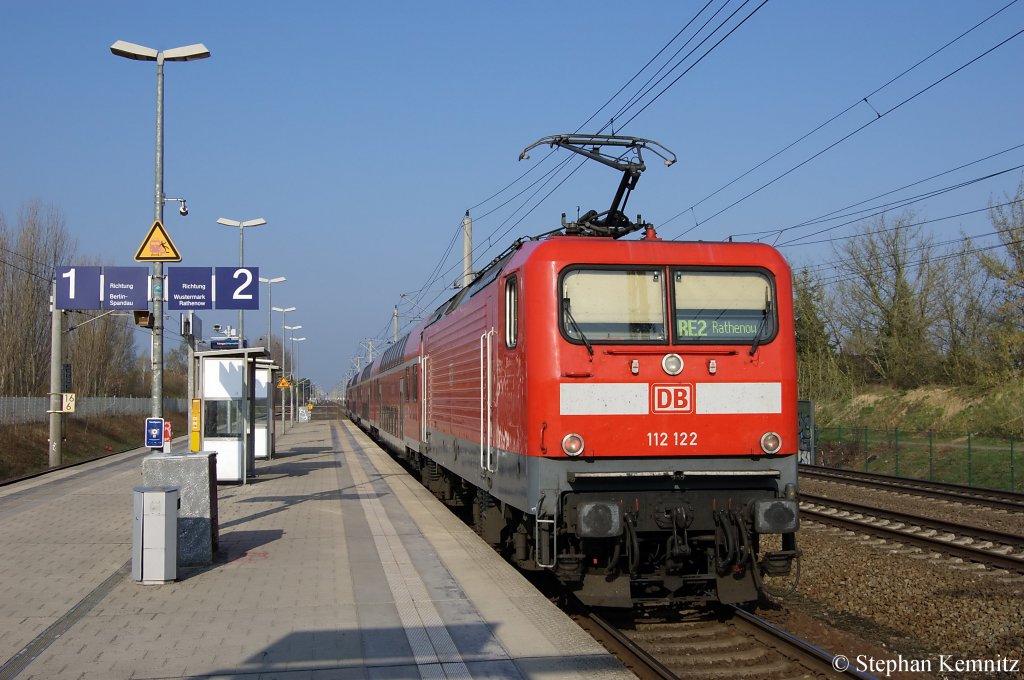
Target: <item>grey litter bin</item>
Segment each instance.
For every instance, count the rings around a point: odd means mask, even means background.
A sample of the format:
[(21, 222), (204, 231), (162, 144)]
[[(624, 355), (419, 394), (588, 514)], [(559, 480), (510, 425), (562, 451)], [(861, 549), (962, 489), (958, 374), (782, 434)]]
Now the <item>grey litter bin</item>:
[(134, 509), (132, 563), (132, 579), (147, 585), (176, 581), (177, 563), (177, 520), (179, 501), (178, 487), (134, 487)]

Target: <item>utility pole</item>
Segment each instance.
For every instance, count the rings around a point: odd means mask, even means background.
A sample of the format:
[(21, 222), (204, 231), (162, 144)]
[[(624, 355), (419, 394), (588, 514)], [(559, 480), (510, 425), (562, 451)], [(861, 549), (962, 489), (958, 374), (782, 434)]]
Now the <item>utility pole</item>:
[(467, 209), (463, 221), (463, 267), (462, 288), (468, 287), (472, 279), (472, 252), (473, 248), (472, 241), (472, 220)]
[(399, 327), (399, 318), (397, 305), (395, 305), (393, 311), (393, 342), (397, 343), (398, 339)]
[(50, 469), (62, 465), (62, 392), (61, 375), (63, 351), (62, 346), (62, 311), (57, 308), (56, 295), (56, 279), (54, 279), (51, 301), (51, 355), (49, 401), (49, 455), (48, 462)]

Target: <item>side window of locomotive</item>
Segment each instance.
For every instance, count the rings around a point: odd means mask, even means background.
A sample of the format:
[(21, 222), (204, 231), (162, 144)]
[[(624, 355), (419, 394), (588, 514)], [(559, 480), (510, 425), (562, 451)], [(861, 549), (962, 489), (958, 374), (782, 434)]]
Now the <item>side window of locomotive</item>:
[(518, 292), (517, 277), (513, 275), (508, 277), (505, 281), (505, 343), (507, 348), (514, 348), (517, 346), (518, 334)]
[(714, 272), (677, 269), (672, 272), (674, 299), (673, 326), (675, 343), (732, 344), (751, 344), (767, 342), (775, 336), (777, 315), (772, 282), (766, 273), (750, 271), (732, 271)]
[(668, 337), (665, 316), (665, 300), (664, 271), (660, 269), (579, 269), (570, 269), (562, 275), (560, 296), (561, 326), (563, 335), (574, 343), (649, 343), (664, 342)]

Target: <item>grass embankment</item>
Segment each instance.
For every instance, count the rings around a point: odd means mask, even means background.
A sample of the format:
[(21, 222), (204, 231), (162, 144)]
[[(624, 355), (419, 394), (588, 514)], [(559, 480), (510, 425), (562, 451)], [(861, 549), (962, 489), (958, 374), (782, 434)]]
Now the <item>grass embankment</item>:
[(863, 392), (841, 402), (816, 404), (817, 447), (820, 463), (848, 468), (1024, 492), (1024, 406), (1024, 383), (1016, 381), (985, 391), (971, 392), (949, 388), (926, 388), (902, 391), (880, 388)]
[[(83, 418), (64, 416), (64, 438), (62, 450), (63, 464), (73, 463), (112, 453), (143, 446), (145, 415), (123, 415)], [(47, 422), (0, 426), (0, 481), (45, 470), (48, 466), (49, 448), (48, 442), (49, 434)], [(187, 432), (185, 415), (177, 413), (166, 413), (165, 418), (171, 419), (174, 436), (180, 436)]]
[(899, 430), (909, 432), (924, 432), (931, 431), (950, 435), (972, 433), (979, 436), (1008, 439), (1012, 436), (1019, 441), (1024, 437), (1024, 381), (1014, 381), (992, 388), (972, 392), (965, 388), (928, 387), (911, 390), (899, 390), (881, 387), (866, 389), (851, 397), (837, 402), (817, 402), (815, 406), (817, 426), (822, 427), (853, 427), (877, 430)]

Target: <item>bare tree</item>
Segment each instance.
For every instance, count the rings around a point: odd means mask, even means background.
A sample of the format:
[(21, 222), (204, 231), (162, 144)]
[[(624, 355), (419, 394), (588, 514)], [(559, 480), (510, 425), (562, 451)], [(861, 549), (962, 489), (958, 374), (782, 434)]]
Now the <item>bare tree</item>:
[(131, 373), (135, 370), (134, 325), (123, 313), (104, 313), (88, 312), (75, 315), (69, 323), (66, 338), (67, 356), (73, 368), (75, 392), (83, 396), (126, 396), (131, 394)]
[(986, 270), (999, 281), (1002, 289), (997, 305), (995, 322), (998, 329), (997, 345), (1000, 357), (1009, 367), (1016, 371), (1024, 370), (1024, 181), (1021, 181), (1014, 197), (1008, 197), (1009, 206), (992, 207), (990, 211), (990, 221), (1004, 248), (1003, 256), (982, 254), (982, 262)]
[(819, 400), (840, 398), (849, 394), (851, 383), (849, 373), (843, 368), (838, 350), (840, 344), (834, 326), (830, 300), (826, 295), (826, 289), (819, 277), (806, 268), (794, 275), (794, 303), (798, 372), (799, 397), (803, 399)]
[(938, 348), (943, 355), (942, 368), (944, 381), (953, 385), (972, 385), (997, 379), (1001, 366), (991, 361), (998, 334), (993, 332), (997, 319), (993, 311), (998, 300), (999, 283), (984, 266), (980, 268), (975, 244), (965, 235), (958, 250), (947, 256), (943, 280), (936, 290), (938, 313), (935, 336)]
[(50, 325), (49, 305), (52, 281), (56, 267), (68, 263), (75, 250), (75, 243), (66, 230), (62, 214), (55, 208), (34, 200), (21, 207), (14, 231), (8, 228), (5, 220), (0, 221), (0, 326), (4, 331), (0, 336), (0, 394), (21, 396), (44, 395), (48, 392)]
[(844, 328), (848, 351), (862, 361), (868, 378), (890, 383), (898, 387), (913, 387), (931, 382), (935, 375), (939, 354), (935, 340), (934, 325), (937, 314), (936, 287), (943, 278), (942, 262), (934, 260), (932, 240), (913, 224), (913, 214), (904, 213), (891, 222), (883, 217), (863, 227), (858, 237), (846, 242), (839, 250), (841, 279), (838, 285), (837, 316)]

